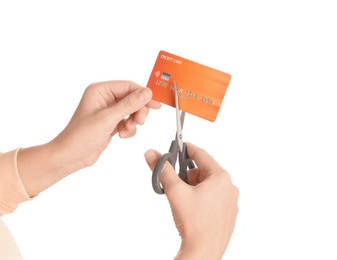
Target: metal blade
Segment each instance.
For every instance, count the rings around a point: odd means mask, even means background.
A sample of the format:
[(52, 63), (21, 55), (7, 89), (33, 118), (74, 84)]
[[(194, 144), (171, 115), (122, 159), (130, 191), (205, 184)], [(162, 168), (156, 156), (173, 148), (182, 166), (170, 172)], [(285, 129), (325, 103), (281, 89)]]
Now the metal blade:
[(177, 129), (176, 138), (178, 142), (178, 146), (181, 153), (182, 152), (183, 146), (183, 145), (182, 126), (184, 118), (183, 119), (184, 113), (183, 111), (183, 115), (180, 115), (179, 101), (178, 94), (178, 89), (177, 84), (175, 79), (174, 83), (175, 87), (175, 97), (176, 115)]

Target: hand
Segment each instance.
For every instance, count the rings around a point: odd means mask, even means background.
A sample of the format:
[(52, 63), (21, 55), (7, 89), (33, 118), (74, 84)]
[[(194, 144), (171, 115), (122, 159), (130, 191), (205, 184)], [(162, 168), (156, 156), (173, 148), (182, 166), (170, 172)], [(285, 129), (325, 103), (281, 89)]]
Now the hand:
[(144, 123), (150, 108), (155, 109), (160, 108), (160, 103), (152, 100), (152, 93), (150, 89), (142, 87), (130, 81), (108, 81), (92, 84), (86, 89), (78, 106), (68, 125), (57, 137), (47, 144), (23, 149), (18, 153), (18, 166), (19, 172), (27, 191), (30, 196), (34, 196), (40, 192), (71, 173), (91, 165), (96, 162), (99, 157), (111, 141), (112, 136), (118, 133), (121, 138), (133, 137), (136, 133), (136, 126)]
[(84, 93), (79, 105), (67, 127), (54, 141), (64, 148), (64, 155), (67, 159), (67, 165), (73, 165), (74, 169), (72, 171), (91, 165), (97, 160), (102, 152), (110, 142), (111, 139), (117, 132), (121, 138), (133, 137), (136, 133), (136, 126), (144, 123), (150, 108), (160, 108), (160, 103), (151, 100), (152, 96), (151, 90), (140, 86), (130, 81), (109, 81), (94, 84), (88, 87)]
[[(171, 165), (167, 162), (164, 166), (161, 175), (161, 182), (171, 207), (174, 221), (182, 240), (181, 247), (175, 259), (221, 259), (227, 247), (234, 229), (238, 210), (237, 202), (239, 193), (237, 188), (232, 184), (231, 179), (228, 173), (205, 151), (192, 144), (187, 144), (188, 157), (195, 161), (198, 168), (189, 170), (187, 180), (188, 184), (184, 182), (180, 179)], [(145, 158), (152, 171), (160, 155), (157, 151), (150, 150), (145, 153)]]

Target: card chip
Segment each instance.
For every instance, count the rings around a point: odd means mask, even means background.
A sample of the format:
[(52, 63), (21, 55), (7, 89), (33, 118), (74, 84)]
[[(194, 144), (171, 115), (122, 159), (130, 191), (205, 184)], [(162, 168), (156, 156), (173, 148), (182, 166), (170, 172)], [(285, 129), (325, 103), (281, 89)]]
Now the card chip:
[(170, 79), (170, 74), (163, 72), (161, 76), (161, 80), (162, 79), (166, 81), (169, 81)]

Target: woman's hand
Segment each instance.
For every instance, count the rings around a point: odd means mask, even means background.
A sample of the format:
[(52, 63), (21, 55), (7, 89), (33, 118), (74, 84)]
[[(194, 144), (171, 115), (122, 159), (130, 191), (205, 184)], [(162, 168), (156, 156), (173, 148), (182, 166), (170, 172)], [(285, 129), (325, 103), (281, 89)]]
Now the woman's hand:
[[(164, 166), (161, 175), (161, 181), (170, 205), (175, 223), (182, 240), (181, 247), (175, 259), (191, 259), (196, 260), (203, 259), (207, 260), (220, 259), (224, 253), (230, 240), (235, 224), (238, 210), (237, 202), (239, 193), (237, 187), (232, 184), (230, 176), (206, 151), (188, 143), (187, 146), (188, 157), (196, 162), (197, 168), (189, 170), (187, 177), (188, 184), (181, 180), (171, 165), (167, 161)], [(153, 170), (161, 154), (153, 150), (150, 150), (145, 153), (146, 160), (151, 170)]]
[(107, 81), (93, 84), (86, 89), (78, 106), (69, 123), (61, 133), (57, 137), (47, 144), (21, 149), (18, 154), (18, 169), (20, 176), (29, 195), (34, 196), (71, 173), (94, 164), (111, 141), (112, 136), (118, 133), (121, 138), (127, 138), (136, 135), (136, 127), (144, 123), (150, 109), (156, 109), (160, 107), (160, 103), (152, 100), (152, 93), (150, 89), (142, 87), (134, 82), (128, 81)]

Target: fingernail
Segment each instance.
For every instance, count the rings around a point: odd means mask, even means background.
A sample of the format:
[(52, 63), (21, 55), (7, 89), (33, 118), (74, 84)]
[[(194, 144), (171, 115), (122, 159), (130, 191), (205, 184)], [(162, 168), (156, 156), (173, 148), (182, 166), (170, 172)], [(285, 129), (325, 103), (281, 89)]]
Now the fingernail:
[(151, 90), (149, 88), (145, 88), (143, 89), (138, 93), (138, 97), (139, 97), (141, 101), (146, 101), (150, 99), (151, 95)]

